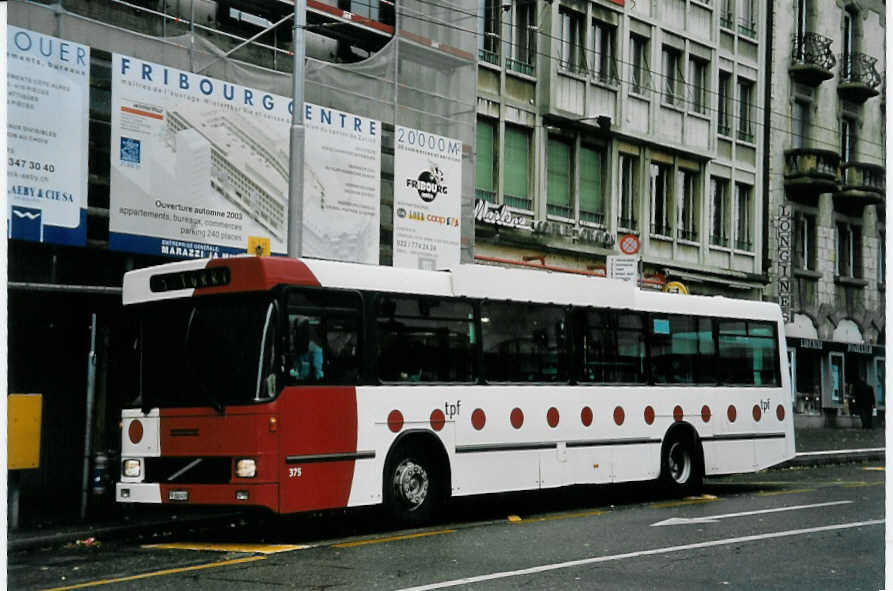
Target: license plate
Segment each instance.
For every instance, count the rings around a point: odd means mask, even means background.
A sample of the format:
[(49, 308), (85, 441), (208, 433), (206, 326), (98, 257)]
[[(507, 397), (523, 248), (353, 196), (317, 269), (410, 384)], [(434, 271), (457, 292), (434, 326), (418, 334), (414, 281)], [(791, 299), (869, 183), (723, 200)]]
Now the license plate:
[(186, 490), (170, 490), (169, 493), (169, 501), (189, 501), (189, 492)]

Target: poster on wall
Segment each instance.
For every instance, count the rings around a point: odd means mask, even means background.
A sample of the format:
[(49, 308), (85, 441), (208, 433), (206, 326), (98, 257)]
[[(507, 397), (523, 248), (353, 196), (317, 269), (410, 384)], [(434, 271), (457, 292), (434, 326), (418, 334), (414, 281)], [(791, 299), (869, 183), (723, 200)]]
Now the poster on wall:
[(434, 270), (458, 265), (460, 258), (460, 230), (462, 141), (406, 127), (397, 126), (395, 133), (393, 252), (394, 266)]
[(7, 128), (8, 238), (80, 246), (86, 244), (90, 49), (86, 46), (10, 25), (7, 29)]
[(379, 121), (305, 102), (304, 110), (305, 142), (302, 242), (302, 252), (304, 256), (377, 265), (379, 263), (381, 126)]
[[(110, 193), (110, 248), (184, 258), (200, 258), (243, 254), (283, 254), (287, 252), (290, 98), (122, 55), (113, 54)], [(378, 122), (305, 103), (304, 243), (306, 256), (344, 260), (371, 260), (366, 243), (358, 244), (357, 235), (374, 234), (374, 262), (378, 263), (378, 227), (380, 146)], [(351, 197), (362, 194), (362, 208)], [(352, 242), (344, 236), (354, 231)], [(367, 141), (352, 141), (362, 135)]]

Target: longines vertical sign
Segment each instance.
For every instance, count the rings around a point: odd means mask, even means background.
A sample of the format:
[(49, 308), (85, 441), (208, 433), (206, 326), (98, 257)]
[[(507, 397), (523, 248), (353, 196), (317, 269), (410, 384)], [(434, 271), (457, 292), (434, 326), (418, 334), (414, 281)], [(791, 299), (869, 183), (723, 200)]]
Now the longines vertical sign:
[(86, 242), (90, 49), (86, 46), (10, 25), (7, 29), (7, 132), (8, 238), (83, 246)]
[(793, 322), (791, 294), (792, 270), (792, 252), (791, 245), (793, 229), (791, 210), (789, 206), (781, 205), (776, 222), (777, 249), (776, 254), (777, 284), (778, 302), (786, 322)]
[[(114, 53), (112, 89), (110, 197), (110, 246), (115, 249), (188, 258), (235, 255), (240, 253), (285, 254), (287, 241), (289, 139), (292, 105), (290, 98)], [(380, 122), (305, 102), (303, 109), (305, 128), (303, 251), (306, 256), (377, 264), (379, 259), (380, 163)]]
[(397, 126), (395, 132), (393, 262), (394, 266), (435, 269), (458, 265), (460, 258), (461, 165), (462, 157), (462, 141), (406, 127)]

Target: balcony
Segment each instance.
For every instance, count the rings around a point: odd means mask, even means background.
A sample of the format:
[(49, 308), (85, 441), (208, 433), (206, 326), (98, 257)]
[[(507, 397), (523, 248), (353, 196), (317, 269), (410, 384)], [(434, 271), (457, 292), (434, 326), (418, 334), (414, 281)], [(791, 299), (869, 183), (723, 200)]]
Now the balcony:
[(798, 148), (785, 151), (785, 167), (784, 172), (785, 188), (791, 196), (799, 196), (814, 197), (822, 193), (836, 192), (840, 181), (840, 155), (834, 151), (810, 148)]
[(832, 39), (810, 32), (793, 38), (791, 63), (789, 70), (791, 77), (797, 82), (812, 86), (816, 86), (822, 82), (833, 77), (832, 71), (836, 64), (836, 60), (831, 50)]
[(838, 86), (838, 92), (843, 99), (861, 103), (879, 94), (878, 88), (881, 82), (881, 78), (875, 67), (878, 58), (859, 53), (852, 53), (840, 55), (840, 80)]
[(844, 198), (849, 201), (858, 200), (864, 204), (879, 204), (884, 202), (885, 196), (885, 169), (881, 166), (873, 164), (854, 162), (847, 162), (842, 166), (843, 178), (840, 192), (836, 194), (838, 198)]

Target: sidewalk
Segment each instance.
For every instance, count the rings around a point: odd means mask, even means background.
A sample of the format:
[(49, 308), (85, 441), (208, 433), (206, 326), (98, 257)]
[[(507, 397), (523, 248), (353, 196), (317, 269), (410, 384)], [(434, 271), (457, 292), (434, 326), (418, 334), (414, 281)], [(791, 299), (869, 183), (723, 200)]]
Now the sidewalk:
[[(128, 511), (126, 507), (113, 506), (100, 517), (82, 523), (75, 518), (61, 519), (55, 523), (45, 524), (41, 527), (28, 527), (8, 532), (8, 553), (43, 547), (64, 545), (71, 543), (84, 543), (90, 546), (90, 538), (100, 541), (142, 534), (150, 536), (155, 532), (169, 532), (185, 528), (194, 528), (228, 519), (237, 521), (242, 514), (228, 509), (216, 510), (212, 508), (189, 507), (174, 514), (168, 507), (143, 507)], [(805, 466), (862, 461), (885, 461), (885, 429), (849, 429), (813, 428), (795, 430), (797, 457), (777, 467)], [(94, 514), (103, 512), (94, 509)]]

